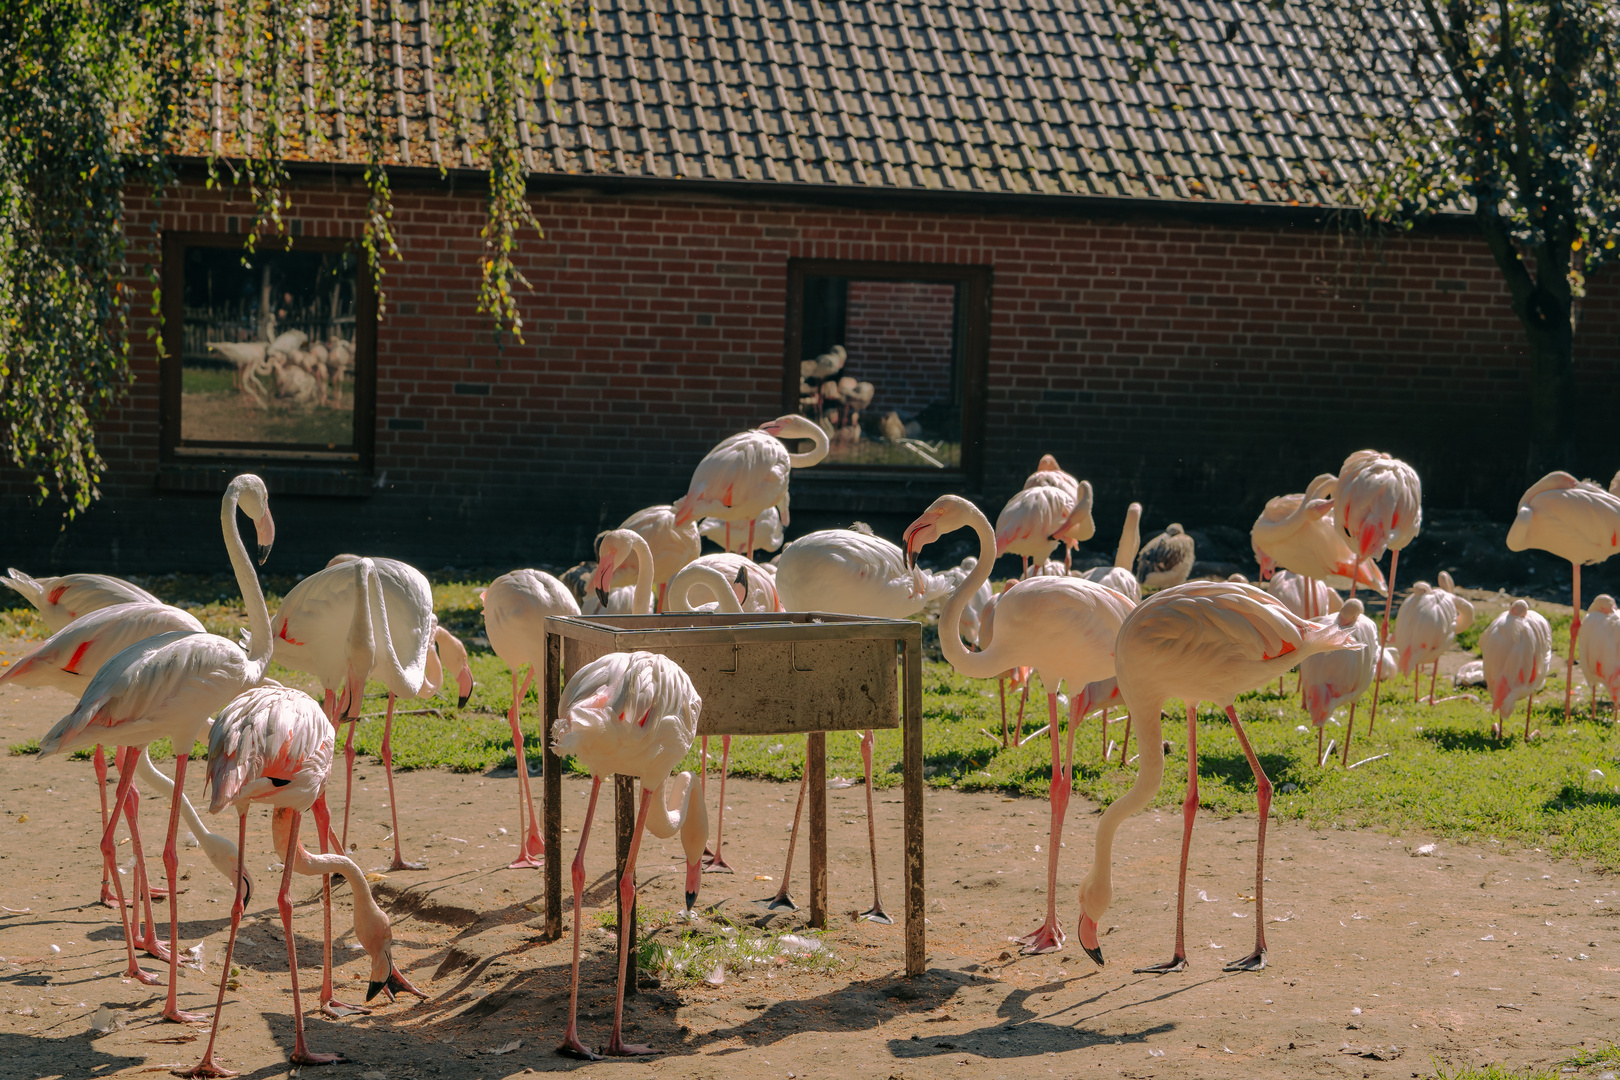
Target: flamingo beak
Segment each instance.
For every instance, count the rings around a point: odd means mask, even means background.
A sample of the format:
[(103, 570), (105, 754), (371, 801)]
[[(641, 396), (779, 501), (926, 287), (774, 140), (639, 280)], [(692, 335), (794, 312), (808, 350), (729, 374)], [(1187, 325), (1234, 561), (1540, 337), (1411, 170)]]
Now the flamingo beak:
[(688, 863), (685, 890), (686, 911), (692, 911), (695, 907), (701, 880), (702, 868), (701, 861), (694, 863)]
[(464, 708), (472, 695), (475, 685), (471, 672), (465, 666), (458, 674), (457, 678), (458, 688), (458, 708)]
[(1097, 923), (1087, 915), (1082, 914), (1079, 925), (1078, 936), (1083, 949), (1090, 958), (1099, 966), (1104, 966), (1104, 960), (1099, 940)]
[(266, 509), (256, 523), (257, 555), (257, 561), (261, 565), (267, 560), (274, 542), (275, 530), (273, 519), (269, 510)]

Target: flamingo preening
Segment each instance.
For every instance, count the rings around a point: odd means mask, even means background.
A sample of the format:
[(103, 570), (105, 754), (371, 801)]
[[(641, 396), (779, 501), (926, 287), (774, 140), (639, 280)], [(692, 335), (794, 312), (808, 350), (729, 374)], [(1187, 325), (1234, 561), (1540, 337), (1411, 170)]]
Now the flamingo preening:
[[(955, 589), (940, 619), (939, 636), (945, 657), (957, 671), (969, 677), (991, 678), (1014, 666), (1032, 667), (1039, 673), (1048, 696), (1051, 761), (1051, 819), (1049, 848), (1047, 917), (1042, 926), (1018, 939), (1028, 954), (1058, 951), (1065, 940), (1056, 917), (1056, 876), (1062, 829), (1072, 789), (1074, 731), (1091, 708), (1091, 698), (1112, 692), (1094, 688), (1114, 675), (1114, 642), (1122, 622), (1135, 605), (1126, 596), (1106, 587), (1077, 577), (1039, 577), (1021, 581), (1001, 595), (996, 606), (994, 637), (982, 652), (968, 653), (960, 641), (960, 614), (988, 577), (998, 546), (987, 519), (971, 502), (953, 495), (941, 496), (905, 531), (907, 561), (911, 561), (923, 546), (962, 527), (973, 528), (981, 544), (980, 557), (970, 576)], [(1059, 683), (1067, 683), (1072, 702), (1067, 751), (1061, 746), (1058, 700)]]
[(1587, 646), (1580, 659), (1582, 670), (1591, 688), (1592, 716), (1595, 721), (1597, 715), (1597, 692), (1600, 685), (1607, 691), (1613, 709), (1620, 715), (1620, 667), (1620, 612), (1613, 597), (1606, 593), (1595, 597), (1587, 614), (1586, 626)]
[[(675, 525), (682, 526), (695, 519), (711, 517), (728, 523), (723, 548), (733, 550), (728, 526), (733, 522), (749, 521), (748, 554), (755, 550), (755, 523), (768, 508), (777, 507), (784, 527), (788, 524), (787, 497), (790, 470), (814, 466), (826, 457), (831, 445), (826, 432), (816, 423), (798, 414), (788, 414), (722, 441), (703, 458), (694, 471), (687, 493), (674, 504)], [(812, 449), (802, 453), (788, 452), (782, 440), (812, 440)]]
[[(657, 610), (664, 610), (665, 589), (675, 573), (701, 554), (701, 542), (698, 525), (689, 521), (677, 526), (675, 508), (670, 505), (655, 505), (632, 514), (617, 528), (635, 531), (645, 539), (651, 552), (653, 585), (657, 592)], [(628, 568), (622, 568), (610, 583), (610, 588), (617, 588), (633, 584), (634, 576)], [(778, 523), (776, 545), (780, 545), (780, 527)]]
[(1179, 879), (1175, 951), (1170, 961), (1135, 970), (1158, 975), (1186, 968), (1184, 917), (1187, 863), (1198, 798), (1196, 701), (1209, 699), (1224, 708), (1257, 782), (1258, 822), (1255, 907), (1256, 943), (1250, 955), (1225, 965), (1227, 970), (1260, 970), (1266, 963), (1263, 898), (1265, 838), (1272, 788), (1233, 706), (1238, 694), (1256, 688), (1318, 652), (1361, 648), (1350, 629), (1299, 619), (1279, 601), (1255, 587), (1239, 583), (1195, 581), (1161, 591), (1145, 600), (1125, 618), (1116, 643), (1116, 679), (1125, 707), (1138, 724), (1139, 772), (1130, 790), (1107, 808), (1098, 824), (1093, 865), (1079, 889), (1082, 912), (1078, 934), (1083, 948), (1099, 965), (1103, 962), (1097, 924), (1112, 900), (1111, 855), (1113, 837), (1124, 818), (1149, 804), (1163, 780), (1164, 754), (1160, 724), (1161, 709), (1168, 698), (1179, 697), (1186, 703), (1188, 773)]
[(1335, 709), (1347, 702), (1351, 708), (1345, 727), (1343, 763), (1347, 766), (1356, 706), (1375, 678), (1375, 668), (1380, 656), (1377, 646), (1377, 627), (1364, 613), (1362, 601), (1353, 598), (1346, 601), (1336, 614), (1320, 617), (1315, 621), (1349, 631), (1360, 649), (1322, 652), (1308, 657), (1300, 663), (1300, 677), (1305, 705), (1317, 734), (1317, 760), (1320, 768), (1331, 748), (1324, 751), (1323, 736), (1326, 723)]
[(1493, 723), (1493, 736), (1500, 739), (1503, 732), (1503, 724), (1511, 715), (1519, 699), (1526, 701), (1525, 740), (1531, 739), (1532, 708), (1534, 696), (1546, 683), (1552, 660), (1552, 634), (1550, 624), (1540, 613), (1530, 609), (1526, 601), (1520, 598), (1491, 622), (1480, 636), (1479, 643), (1485, 681), (1492, 698), (1492, 709), (1497, 718)]
[(1582, 621), (1580, 589), (1581, 566), (1602, 562), (1620, 550), (1620, 496), (1589, 481), (1579, 481), (1569, 473), (1553, 471), (1529, 488), (1521, 498), (1514, 523), (1508, 532), (1507, 545), (1514, 552), (1536, 547), (1568, 560), (1572, 566), (1572, 621), (1566, 671), (1564, 714), (1567, 721), (1571, 705), (1574, 667)]

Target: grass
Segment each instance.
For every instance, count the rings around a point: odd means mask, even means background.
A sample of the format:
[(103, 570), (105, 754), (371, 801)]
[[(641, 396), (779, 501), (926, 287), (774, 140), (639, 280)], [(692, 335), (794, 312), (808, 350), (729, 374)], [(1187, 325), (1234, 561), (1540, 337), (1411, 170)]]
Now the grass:
[(1570, 1056), (1545, 1069), (1514, 1070), (1497, 1063), (1483, 1068), (1463, 1067), (1453, 1070), (1440, 1063), (1436, 1065), (1436, 1080), (1564, 1080), (1569, 1077), (1592, 1076), (1596, 1073), (1582, 1073), (1578, 1070), (1611, 1070), (1620, 1063), (1620, 1045), (1612, 1042), (1593, 1050), (1579, 1049)]
[[(1494, 742), (1484, 707), (1464, 701), (1427, 707), (1414, 702), (1410, 681), (1384, 685), (1375, 734), (1367, 737), (1367, 708), (1358, 709), (1352, 760), (1389, 754), (1350, 771), (1315, 766), (1315, 737), (1295, 693), (1279, 696), (1274, 686), (1243, 696), (1237, 707), (1276, 789), (1273, 814), (1317, 826), (1368, 827), (1543, 849), (1620, 870), (1620, 730), (1604, 715), (1594, 722), (1580, 701), (1568, 725), (1562, 719), (1563, 678), (1555, 676), (1538, 700), (1533, 723), (1546, 737), (1524, 742), (1522, 710), (1507, 724), (1508, 738)], [(1049, 746), (1045, 738), (1008, 750), (979, 733), (1001, 728), (995, 684), (964, 679), (944, 663), (928, 662), (924, 674), (924, 757), (928, 784), (1042, 797), (1050, 787)], [(466, 708), (456, 709), (450, 691), (435, 701), (402, 701), (392, 735), (395, 767), (404, 770), (439, 767), (467, 773), (515, 766), (508, 720), (512, 689), (510, 671), (488, 650), (469, 641), (476, 688)], [(1200, 803), (1218, 815), (1254, 810), (1255, 783), (1226, 718), (1205, 706), (1198, 719)], [(233, 637), (246, 620), (233, 582), (220, 576), (170, 575), (138, 581), (162, 598), (190, 609), (210, 630)], [(796, 782), (802, 769), (804, 738), (734, 738), (731, 756), (732, 775)], [(1074, 783), (1077, 792), (1106, 804), (1127, 790), (1135, 772), (1104, 761), (1097, 716), (1077, 732)], [(483, 633), (478, 583), (434, 582), (439, 621), (467, 640)], [(1169, 703), (1163, 732), (1173, 746), (1157, 805), (1178, 806), (1183, 791), (1185, 727), (1178, 704)], [(385, 690), (372, 682), (354, 736), (358, 752), (374, 759), (380, 750)], [(832, 733), (826, 737), (829, 777), (860, 778), (859, 733)], [(900, 730), (876, 732), (874, 787), (891, 788), (899, 783)], [(531, 771), (540, 768), (542, 730), (533, 689), (522, 707), (522, 725)], [(11, 595), (0, 597), (0, 628), (38, 638), (44, 632)], [(319, 694), (309, 677), (272, 664), (271, 677)], [(1038, 680), (1031, 693), (1027, 729), (1045, 720), (1045, 700)], [(264, 580), (273, 610), (294, 580), (272, 576)], [(700, 753), (695, 745), (678, 768), (697, 769)], [(719, 739), (709, 746), (711, 768), (719, 765)], [(1330, 721), (1329, 736), (1343, 741), (1344, 727)], [(167, 746), (156, 745), (153, 758), (169, 757)], [(10, 752), (32, 752), (28, 743), (18, 743)], [(1109, 730), (1115, 741), (1123, 734), (1117, 722)]]

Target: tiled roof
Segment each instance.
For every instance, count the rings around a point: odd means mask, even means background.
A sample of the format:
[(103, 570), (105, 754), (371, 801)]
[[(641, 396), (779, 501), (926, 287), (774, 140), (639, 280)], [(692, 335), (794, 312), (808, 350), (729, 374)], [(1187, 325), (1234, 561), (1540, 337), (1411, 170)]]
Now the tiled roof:
[[(1189, 46), (1134, 82), (1122, 40), (1126, 24), (1105, 0), (601, 0), (582, 29), (566, 35), (547, 102), (537, 102), (522, 128), (526, 157), (534, 172), (606, 178), (725, 181), (840, 189), (1103, 197), (1317, 206), (1343, 205), (1347, 184), (1363, 175), (1374, 148), (1355, 118), (1380, 115), (1406, 101), (1418, 70), (1434, 77), (1434, 64), (1400, 28), (1385, 29), (1387, 48), (1369, 56), (1350, 86), (1329, 75), (1314, 20), (1338, 17), (1333, 0), (1297, 0), (1287, 3), (1170, 0)], [(377, 20), (379, 41), (392, 46), (395, 69), (394, 162), (477, 166), (468, 147), (439, 142), (456, 138), (433, 96), (428, 5), (405, 0)], [(1428, 122), (1447, 123), (1444, 110), (1425, 101)]]

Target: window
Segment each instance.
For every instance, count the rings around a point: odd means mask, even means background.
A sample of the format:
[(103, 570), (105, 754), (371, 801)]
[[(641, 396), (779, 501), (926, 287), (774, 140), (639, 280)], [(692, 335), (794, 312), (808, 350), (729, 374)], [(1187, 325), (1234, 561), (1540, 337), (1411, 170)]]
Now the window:
[(237, 458), (369, 465), (372, 437), (376, 298), (352, 240), (298, 238), (290, 249), (268, 243), (249, 253), (239, 235), (171, 235), (166, 238), (164, 276), (163, 447), (166, 460)]
[(976, 475), (981, 441), (990, 275), (988, 266), (790, 260), (785, 388), (786, 409), (811, 417), (827, 431), (832, 445), (824, 466)]

